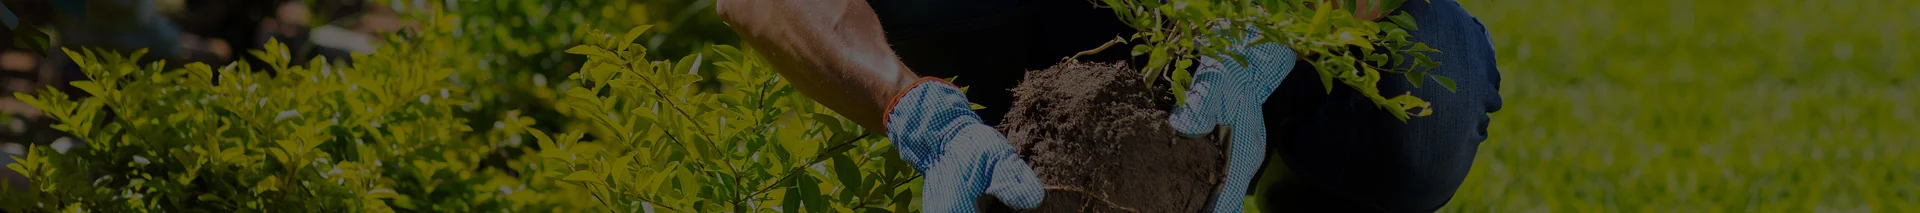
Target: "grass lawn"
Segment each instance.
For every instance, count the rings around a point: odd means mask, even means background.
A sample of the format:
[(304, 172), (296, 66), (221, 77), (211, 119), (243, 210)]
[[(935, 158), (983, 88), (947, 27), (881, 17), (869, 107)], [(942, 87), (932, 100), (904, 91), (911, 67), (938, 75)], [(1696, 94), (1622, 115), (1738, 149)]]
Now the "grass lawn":
[(1504, 111), (1494, 114), (1489, 140), (1482, 144), (1472, 172), (1444, 212), (1920, 212), (1920, 110), (1913, 100), (1920, 99), (1920, 65), (1914, 51), (1920, 48), (1920, 12), (1920, 2), (1901, 0), (1810, 1), (1760, 0), (1691, 0), (1537, 1), (1471, 0), (1464, 4), (1490, 28), (1503, 76)]

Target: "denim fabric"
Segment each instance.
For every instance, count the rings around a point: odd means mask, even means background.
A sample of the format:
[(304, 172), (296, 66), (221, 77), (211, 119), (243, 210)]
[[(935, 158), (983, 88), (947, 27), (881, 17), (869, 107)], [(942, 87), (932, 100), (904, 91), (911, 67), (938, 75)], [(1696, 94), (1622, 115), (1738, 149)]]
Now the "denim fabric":
[(182, 33), (179, 28), (158, 11), (155, 1), (129, 0), (76, 0), (53, 2), (56, 9), (62, 11), (56, 23), (61, 27), (59, 35), (63, 47), (74, 48), (105, 48), (113, 50), (129, 52), (139, 49), (149, 49), (149, 55), (164, 58), (178, 54), (183, 50), (178, 40)]
[(4, 185), (9, 188), (19, 190), (30, 190), (27, 177), (22, 174), (7, 168), (3, 165), (7, 165), (15, 163), (14, 157), (18, 157), (25, 158), (25, 156), (14, 155), (12, 153), (0, 152), (0, 185)]
[(1280, 176), (1269, 188), (1258, 190), (1265, 200), (1262, 206), (1270, 211), (1291, 212), (1411, 212), (1433, 211), (1448, 202), (1468, 171), (1480, 142), (1484, 141), (1490, 113), (1502, 107), (1497, 88), (1500, 80), (1490, 40), (1483, 26), (1454, 0), (1409, 0), (1399, 10), (1413, 15), (1419, 30), (1411, 30), (1412, 40), (1425, 43), (1444, 52), (1432, 54), (1441, 64), (1432, 74), (1450, 77), (1456, 81), (1459, 91), (1451, 92), (1430, 79), (1417, 89), (1401, 75), (1384, 75), (1378, 86), (1380, 92), (1389, 97), (1407, 91), (1434, 104), (1434, 114), (1401, 122), (1345, 85), (1333, 85), (1333, 91), (1328, 93), (1311, 66), (1298, 66), (1267, 101), (1264, 107), (1270, 134), (1268, 150), (1278, 155), (1267, 163), (1284, 163), (1286, 171), (1262, 171), (1268, 175)]

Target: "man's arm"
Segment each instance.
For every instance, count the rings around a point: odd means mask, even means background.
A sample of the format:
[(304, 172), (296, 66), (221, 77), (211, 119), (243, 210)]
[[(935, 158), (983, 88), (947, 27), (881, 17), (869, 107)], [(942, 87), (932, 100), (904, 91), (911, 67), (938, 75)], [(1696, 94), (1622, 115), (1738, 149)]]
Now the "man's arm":
[(728, 23), (773, 64), (775, 71), (792, 83), (799, 91), (872, 131), (885, 134), (902, 159), (926, 177), (922, 189), (922, 209), (928, 212), (976, 212), (975, 201), (989, 197), (1018, 210), (1035, 209), (1044, 198), (1043, 185), (1002, 134), (983, 123), (968, 107), (967, 100), (958, 87), (937, 78), (921, 78), (910, 72), (887, 45), (877, 17), (865, 0), (721, 0), (717, 9)]
[[(1376, 20), (1391, 15), (1392, 12), (1407, 0), (1338, 0), (1331, 3), (1336, 7), (1334, 8), (1345, 9), (1352, 13), (1356, 19), (1367, 20)], [(1315, 7), (1316, 5), (1308, 3), (1307, 7)]]
[[(1363, 20), (1376, 20), (1389, 15), (1406, 0), (1346, 0), (1342, 6), (1353, 12), (1355, 18)], [(1353, 7), (1348, 7), (1349, 4)]]
[(873, 132), (885, 132), (884, 114), (890, 105), (891, 98), (919, 78), (907, 69), (887, 44), (879, 21), (872, 9), (864, 0), (721, 0), (716, 6), (720, 16), (751, 45), (772, 63), (773, 69), (791, 83), (801, 92)]

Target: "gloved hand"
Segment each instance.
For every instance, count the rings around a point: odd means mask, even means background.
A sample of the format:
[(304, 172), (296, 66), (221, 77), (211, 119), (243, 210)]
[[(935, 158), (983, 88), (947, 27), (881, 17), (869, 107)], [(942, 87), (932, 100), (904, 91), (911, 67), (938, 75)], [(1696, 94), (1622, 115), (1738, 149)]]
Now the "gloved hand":
[(895, 98), (885, 117), (886, 133), (904, 160), (925, 175), (922, 199), (924, 212), (976, 212), (975, 200), (982, 195), (990, 195), (1009, 207), (1021, 210), (1028, 210), (1038, 207), (1044, 196), (1044, 186), (1003, 135), (984, 123), (971, 110), (966, 99), (959, 88), (941, 79), (928, 77), (917, 80)]
[(1229, 57), (1203, 57), (1194, 75), (1194, 82), (1187, 92), (1185, 101), (1171, 115), (1170, 124), (1183, 135), (1194, 137), (1213, 133), (1216, 126), (1230, 127), (1228, 143), (1229, 161), (1226, 179), (1210, 205), (1215, 212), (1241, 212), (1243, 199), (1252, 177), (1265, 157), (1266, 133), (1261, 105), (1295, 65), (1295, 52), (1274, 42), (1249, 47), (1244, 43), (1254, 38), (1233, 41), (1232, 51), (1242, 55), (1247, 60), (1244, 67)]

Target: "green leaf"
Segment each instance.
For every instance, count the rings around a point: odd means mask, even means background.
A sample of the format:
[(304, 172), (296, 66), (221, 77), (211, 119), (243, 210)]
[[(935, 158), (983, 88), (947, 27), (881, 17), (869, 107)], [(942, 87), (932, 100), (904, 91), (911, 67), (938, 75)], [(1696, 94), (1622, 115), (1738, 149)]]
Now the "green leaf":
[(1438, 63), (1432, 60), (1429, 55), (1423, 54), (1413, 54), (1414, 62), (1412, 70), (1427, 69), (1431, 69), (1437, 67)]
[(1145, 72), (1142, 81), (1145, 84), (1150, 86), (1154, 80), (1160, 78), (1161, 73), (1168, 69), (1167, 65), (1171, 61), (1172, 57), (1167, 51), (1165, 47), (1159, 47), (1161, 48), (1156, 48), (1152, 51), (1148, 65), (1144, 68)]
[(89, 58), (79, 52), (68, 49), (63, 47), (62, 50), (74, 64), (82, 65), (83, 70), (86, 66), (84, 65), (89, 65), (88, 60), (92, 59)]
[(554, 142), (549, 135), (537, 129), (533, 129), (529, 128), (527, 131), (537, 139), (537, 144), (543, 153), (550, 151), (555, 152), (559, 152), (562, 148), (557, 146)]
[[(578, 45), (563, 51), (572, 54), (584, 55), (598, 59), (609, 60), (614, 60), (618, 61), (621, 60), (617, 55), (605, 49), (596, 46), (584, 45)], [(625, 63), (623, 61), (619, 63)]]
[[(813, 119), (821, 126), (825, 126), (830, 134), (837, 136), (849, 133), (841, 125), (841, 119), (830, 114), (824, 113), (817, 113), (813, 115)], [(794, 152), (797, 154), (806, 154), (806, 152)]]
[(1387, 54), (1379, 53), (1372, 54), (1367, 54), (1366, 61), (1367, 61), (1382, 67), (1387, 67), (1384, 65), (1387, 59), (1388, 60)]
[(384, 188), (370, 190), (366, 193), (369, 198), (376, 198), (374, 199), (383, 198), (393, 198), (401, 196), (392, 189)]
[(1183, 71), (1188, 69), (1188, 68), (1192, 66), (1193, 62), (1193, 59), (1187, 58), (1189, 59), (1181, 59), (1175, 62), (1174, 71), (1175, 69), (1177, 74), (1179, 71)]
[[(58, 108), (41, 101), (34, 96), (24, 92), (16, 92), (13, 94), (16, 99), (21, 101), (37, 109), (44, 111), (54, 112), (63, 111), (72, 111), (70, 110), (58, 109)], [(47, 90), (51, 92), (53, 90)]]
[(279, 190), (280, 180), (275, 176), (269, 176), (249, 187), (253, 187), (253, 194), (256, 195), (269, 191), (275, 191)]
[(1418, 30), (1417, 24), (1415, 23), (1413, 18), (1409, 14), (1405, 12), (1401, 12), (1401, 13), (1387, 17), (1394, 22), (1398, 24), (1406, 29), (1411, 30)]
[(1399, 66), (1405, 62), (1405, 56), (1397, 52), (1394, 52), (1385, 54), (1389, 57), (1388, 65), (1393, 66)]
[(145, 56), (149, 51), (147, 48), (140, 48), (131, 53), (127, 58), (138, 60)]
[(1454, 80), (1448, 77), (1437, 75), (1432, 75), (1431, 77), (1438, 81), (1442, 86), (1446, 87), (1449, 91), (1453, 92), (1457, 92), (1457, 88)]
[(1400, 26), (1391, 22), (1375, 22), (1382, 31), (1389, 31), (1398, 29), (1402, 29)]
[(834, 168), (836, 178), (839, 180), (843, 187), (846, 187), (852, 191), (865, 191), (866, 185), (862, 183), (861, 174), (859, 171), (859, 164), (854, 163), (846, 154), (836, 154), (831, 157)]
[(584, 170), (580, 171), (576, 171), (563, 178), (563, 180), (572, 181), (600, 182), (604, 182), (603, 177), (595, 172), (588, 170)]
[[(669, 71), (670, 75), (677, 75), (683, 73), (695, 73), (703, 65), (704, 55), (696, 53), (685, 56), (675, 63), (673, 68)], [(681, 82), (665, 82), (671, 84), (678, 84)], [(683, 79), (686, 80), (693, 80), (691, 79)]]
[(1190, 73), (1184, 69), (1175, 70), (1172, 79), (1173, 94), (1176, 99), (1176, 103), (1185, 103), (1185, 94), (1192, 84), (1192, 77)]
[(800, 186), (801, 195), (806, 202), (804, 207), (810, 212), (827, 212), (826, 210), (831, 204), (826, 203), (824, 200), (827, 196), (823, 196), (822, 192), (819, 188), (820, 182), (808, 174), (798, 174), (797, 176), (801, 177)]
[(893, 196), (894, 200), (893, 207), (895, 212), (910, 212), (911, 208), (910, 204), (911, 204), (914, 197), (912, 193), (914, 191), (909, 189), (907, 190), (903, 190)]
[(617, 73), (622, 73), (622, 67), (614, 64), (600, 63), (588, 63), (594, 65), (590, 69), (586, 70), (588, 78), (596, 85), (604, 84)]
[(1330, 94), (1333, 87), (1333, 76), (1330, 71), (1322, 70), (1320, 76), (1321, 83), (1325, 90), (1325, 92)]
[(30, 162), (25, 161), (18, 157), (12, 157), (15, 163), (5, 165), (5, 167), (19, 174), (33, 175), (35, 173), (31, 173), (29, 169), (23, 166)]
[[(784, 189), (785, 193), (782, 197), (781, 209), (785, 212), (801, 212), (799, 208), (804, 198), (800, 193), (799, 185), (800, 181), (799, 182), (800, 177), (786, 180), (781, 184), (789, 186)], [(797, 175), (801, 177), (805, 175)]]
[(622, 50), (628, 49), (638, 37), (651, 27), (651, 25), (640, 25), (632, 28), (623, 35), (621, 40), (619, 40), (620, 44), (618, 48)]
[(88, 93), (97, 96), (104, 96), (108, 94), (106, 88), (99, 84), (93, 81), (75, 81), (70, 83), (71, 85)]
[[(1167, 47), (1152, 48), (1149, 62), (1147, 66), (1150, 69), (1165, 69), (1165, 66), (1172, 60), (1172, 55), (1168, 53)], [(1149, 75), (1150, 79), (1153, 75)]]
[(1424, 80), (1425, 82), (1426, 71), (1409, 71), (1404, 73), (1406, 79), (1411, 83), (1413, 87), (1418, 88), (1422, 87)]
[(43, 55), (47, 55), (51, 49), (51, 36), (41, 29), (30, 24), (26, 24), (18, 27), (12, 31), (15, 35), (12, 43), (16, 46), (28, 50), (36, 54)]
[(1417, 43), (1413, 45), (1409, 51), (1420, 52), (1433, 52), (1437, 53), (1441, 51), (1440, 50), (1432, 48), (1426, 44), (1424, 43)]

